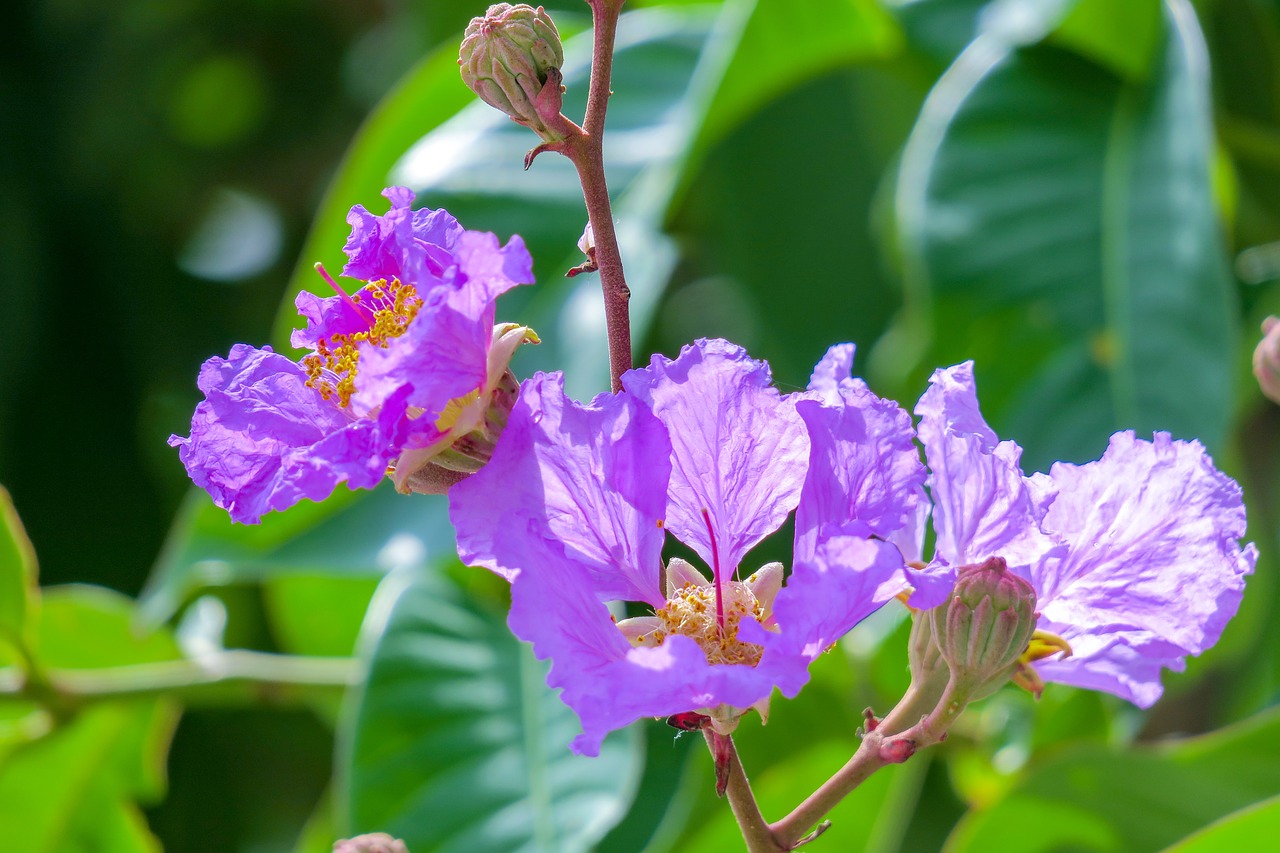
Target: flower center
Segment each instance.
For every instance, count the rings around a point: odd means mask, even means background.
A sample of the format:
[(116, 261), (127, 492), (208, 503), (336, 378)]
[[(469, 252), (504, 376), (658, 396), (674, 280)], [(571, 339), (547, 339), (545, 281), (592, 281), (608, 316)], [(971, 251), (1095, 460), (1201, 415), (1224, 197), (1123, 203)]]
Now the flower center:
[(306, 386), (317, 389), (326, 401), (335, 397), (340, 407), (348, 406), (355, 387), (359, 356), (359, 344), (364, 343), (385, 348), (394, 339), (404, 333), (423, 305), (423, 301), (412, 285), (393, 278), (389, 283), (384, 280), (372, 282), (355, 295), (348, 297), (357, 310), (370, 319), (370, 327), (363, 332), (339, 333), (317, 341), (316, 352), (303, 358), (301, 363), (308, 376)]
[(662, 626), (653, 633), (658, 645), (669, 634), (682, 634), (691, 638), (701, 647), (711, 664), (758, 664), (763, 652), (762, 646), (740, 641), (737, 636), (741, 619), (749, 615), (762, 623), (765, 610), (745, 583), (730, 581), (723, 584), (720, 602), (723, 608), (723, 624), (718, 617), (715, 588), (690, 583), (673, 593), (664, 606), (655, 612)]

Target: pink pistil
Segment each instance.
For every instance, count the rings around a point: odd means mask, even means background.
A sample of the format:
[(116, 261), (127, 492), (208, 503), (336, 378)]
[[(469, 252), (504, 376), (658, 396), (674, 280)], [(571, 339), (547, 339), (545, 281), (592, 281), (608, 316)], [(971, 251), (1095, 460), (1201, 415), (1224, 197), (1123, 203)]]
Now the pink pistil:
[(714, 587), (716, 601), (717, 621), (722, 630), (725, 624), (722, 589), (722, 579), (719, 560), (717, 542), (707, 509), (703, 508), (701, 513), (708, 530), (712, 553)]
[(315, 262), (314, 267), (316, 270), (342, 300), (359, 313), (365, 316), (372, 321), (375, 318), (370, 311), (356, 300), (336, 283), (320, 262)]

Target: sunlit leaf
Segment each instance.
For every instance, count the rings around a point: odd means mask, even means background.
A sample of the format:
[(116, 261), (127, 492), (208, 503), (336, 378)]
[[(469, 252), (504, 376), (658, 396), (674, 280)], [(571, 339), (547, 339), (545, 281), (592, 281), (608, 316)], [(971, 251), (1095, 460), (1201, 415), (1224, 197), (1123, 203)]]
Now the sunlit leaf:
[(1042, 44), (1018, 49), (989, 32), (979, 36), (940, 80), (928, 100), (904, 154), (897, 197), (903, 264), (920, 309), (932, 298), (938, 327), (929, 361), (943, 364), (974, 356), (987, 414), (1027, 447), (1028, 467), (1043, 469), (1052, 459), (1095, 459), (1114, 429), (1164, 430), (1217, 447), (1224, 438), (1230, 413), (1237, 309), (1227, 275), (1210, 176), (1212, 140), (1207, 68), (1203, 42), (1191, 8), (1184, 0), (1168, 0), (1163, 8), (1161, 55), (1149, 82), (1121, 79), (1071, 53)]
[(587, 850), (623, 817), (632, 799), (643, 761), (643, 747), (635, 727), (608, 737), (598, 758), (575, 757), (567, 746), (579, 729), (576, 716), (544, 685), (547, 668), (510, 634), (501, 611), (461, 592), (446, 578), (419, 572), (391, 574), (371, 609), (371, 620), (386, 620), (372, 655), (367, 683), (356, 697), (342, 740), (343, 773), (338, 798), (349, 832), (383, 831), (404, 839), (414, 853), (434, 851), (501, 852)]
[[(155, 802), (163, 796), (166, 786), (165, 764), (170, 738), (177, 720), (177, 709), (166, 700), (144, 698), (95, 704), (58, 723), (48, 734), (10, 749), (0, 761), (0, 836), (11, 849), (43, 853), (123, 853), (160, 850), (136, 804)], [(164, 631), (137, 632), (132, 602), (120, 594), (97, 587), (61, 587), (47, 590), (36, 629), (38, 658), (44, 667), (62, 669), (94, 669), (174, 659), (178, 648)]]
[(1280, 838), (1280, 795), (1250, 806), (1233, 813), (1168, 848), (1168, 853), (1226, 853), (1230, 851), (1246, 850), (1263, 840)]
[(22, 638), (31, 599), (38, 594), (36, 590), (37, 565), (34, 550), (21, 522), (8, 491), (0, 486), (0, 637), (12, 641)]
[(950, 853), (984, 852), (1035, 853), (1066, 849), (1098, 851), (1157, 850), (1226, 815), (1280, 792), (1274, 757), (1280, 749), (1280, 713), (1273, 711), (1207, 736), (1117, 751), (1100, 746), (1081, 746), (1035, 767), (1011, 793), (990, 808), (970, 813), (960, 824), (947, 845)]

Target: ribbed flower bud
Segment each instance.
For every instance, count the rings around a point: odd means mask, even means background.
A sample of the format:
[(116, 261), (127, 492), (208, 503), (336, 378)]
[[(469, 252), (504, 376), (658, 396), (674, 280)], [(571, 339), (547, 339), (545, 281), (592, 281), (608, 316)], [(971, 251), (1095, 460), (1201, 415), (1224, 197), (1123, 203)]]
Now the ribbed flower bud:
[(983, 563), (960, 567), (955, 587), (947, 602), (929, 612), (939, 651), (951, 669), (952, 678), (967, 684), (969, 701), (989, 695), (1010, 679), (1035, 629), (1035, 592), (1029, 583), (1009, 572), (1003, 558), (993, 557)]
[(490, 6), (485, 16), (474, 18), (466, 29), (459, 56), (462, 79), (482, 100), (534, 130), (548, 142), (563, 139), (562, 135), (548, 128), (538, 108), (553, 115), (559, 115), (560, 69), (563, 64), (563, 49), (555, 24), (541, 6), (535, 8), (525, 4), (498, 3)]
[(404, 842), (385, 833), (371, 833), (348, 839), (339, 840), (334, 845), (333, 849), (334, 853), (409, 853)]
[(1255, 349), (1253, 355), (1253, 370), (1262, 391), (1272, 401), (1280, 403), (1280, 318), (1269, 316), (1262, 323), (1263, 337)]

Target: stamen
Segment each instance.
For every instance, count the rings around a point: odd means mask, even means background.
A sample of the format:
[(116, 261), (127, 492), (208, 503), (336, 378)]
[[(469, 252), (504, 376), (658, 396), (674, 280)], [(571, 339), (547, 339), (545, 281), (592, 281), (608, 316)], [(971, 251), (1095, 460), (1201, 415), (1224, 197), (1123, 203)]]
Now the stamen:
[(717, 621), (722, 631), (725, 625), (725, 621), (723, 597), (723, 590), (717, 542), (707, 508), (702, 508), (701, 513), (708, 530), (712, 554), (712, 560), (713, 578), (715, 594)]
[(317, 263), (317, 269), (335, 289), (371, 321), (370, 328), (364, 331), (335, 334), (316, 343), (316, 352), (303, 358), (301, 363), (308, 375), (307, 385), (318, 390), (326, 401), (336, 396), (340, 407), (347, 407), (354, 392), (359, 356), (359, 344), (363, 343), (384, 348), (390, 346), (390, 341), (404, 333), (424, 303), (413, 286), (397, 280), (371, 282), (368, 286), (369, 292), (377, 307), (372, 308), (359, 304), (359, 300), (346, 295)]

